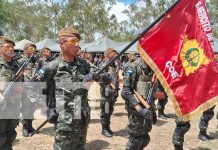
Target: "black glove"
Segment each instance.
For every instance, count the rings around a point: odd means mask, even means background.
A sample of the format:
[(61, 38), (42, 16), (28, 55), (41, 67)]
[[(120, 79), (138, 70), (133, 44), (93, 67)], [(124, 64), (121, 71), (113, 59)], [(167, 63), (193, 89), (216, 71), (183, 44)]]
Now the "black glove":
[(105, 96), (117, 97), (118, 94), (117, 91), (109, 87), (105, 87)]
[(95, 80), (96, 76), (97, 73), (90, 73), (86, 75), (85, 75), (83, 79), (83, 82), (88, 82), (94, 80)]
[(57, 113), (55, 108), (49, 108), (46, 113), (47, 113), (47, 118), (49, 121), (49, 123), (53, 123), (53, 124), (57, 123), (58, 115), (58, 113)]
[(141, 115), (146, 119), (147, 119), (151, 120), (152, 116), (152, 112), (148, 109), (144, 108), (140, 108), (138, 111), (140, 115)]
[(108, 85), (112, 83), (112, 76), (108, 73), (107, 72), (105, 73), (101, 76), (101, 82), (102, 82), (106, 85)]

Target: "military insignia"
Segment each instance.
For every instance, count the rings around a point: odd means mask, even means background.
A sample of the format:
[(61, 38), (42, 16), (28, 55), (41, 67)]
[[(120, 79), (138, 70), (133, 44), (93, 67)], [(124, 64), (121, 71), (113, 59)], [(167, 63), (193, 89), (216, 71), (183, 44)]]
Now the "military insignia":
[(187, 37), (184, 41), (183, 46), (180, 53), (180, 59), (185, 70), (185, 74), (188, 76), (190, 73), (194, 73), (200, 66), (209, 64), (210, 60), (205, 54), (204, 51), (204, 49), (200, 47), (200, 45), (197, 40), (193, 39), (194, 40), (189, 40)]

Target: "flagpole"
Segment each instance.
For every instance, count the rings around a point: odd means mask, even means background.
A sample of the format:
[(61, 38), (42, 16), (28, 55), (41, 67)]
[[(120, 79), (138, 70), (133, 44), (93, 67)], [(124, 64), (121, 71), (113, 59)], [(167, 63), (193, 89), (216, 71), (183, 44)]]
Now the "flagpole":
[(96, 75), (96, 77), (103, 73), (110, 65), (124, 53), (135, 43), (141, 38), (143, 37), (145, 33), (146, 33), (156, 24), (168, 13), (181, 1), (179, 0), (178, 0), (172, 5), (153, 22), (140, 34), (130, 43), (114, 58), (99, 71)]
[[(100, 70), (97, 73), (95, 77), (96, 77), (103, 73), (111, 64), (125, 52), (135, 43), (141, 38), (143, 37), (145, 33), (146, 33), (157, 23), (168, 13), (181, 1), (179, 0), (178, 0), (171, 6), (161, 15), (153, 22), (140, 34), (130, 43), (114, 58)], [(32, 136), (38, 132), (39, 132), (39, 130), (49, 121), (48, 119), (46, 120), (32, 133), (31, 132), (31, 136)], [(65, 104), (69, 103), (71, 101), (67, 101)]]

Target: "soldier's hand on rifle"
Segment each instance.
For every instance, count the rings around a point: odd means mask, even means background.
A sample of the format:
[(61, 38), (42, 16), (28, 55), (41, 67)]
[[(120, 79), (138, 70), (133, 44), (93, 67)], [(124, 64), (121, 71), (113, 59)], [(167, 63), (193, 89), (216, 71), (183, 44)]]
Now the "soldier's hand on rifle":
[(151, 120), (152, 116), (152, 112), (148, 109), (140, 107), (137, 111), (138, 111), (140, 115), (141, 115), (146, 119), (147, 119)]
[(58, 115), (58, 113), (57, 113), (55, 108), (49, 108), (46, 113), (47, 114), (47, 118), (49, 121), (49, 123), (53, 123), (53, 124), (57, 123)]
[(104, 73), (101, 77), (101, 82), (102, 82), (106, 85), (108, 85), (112, 83), (112, 76), (108, 73)]
[(105, 96), (109, 96), (116, 97), (118, 96), (118, 92), (116, 90), (109, 87), (105, 87)]
[(6, 101), (3, 95), (0, 93), (0, 110), (4, 110), (6, 107)]
[(83, 82), (87, 82), (95, 80), (95, 78), (99, 78), (97, 77), (96, 76), (97, 73), (90, 73), (86, 75), (85, 75), (83, 79)]

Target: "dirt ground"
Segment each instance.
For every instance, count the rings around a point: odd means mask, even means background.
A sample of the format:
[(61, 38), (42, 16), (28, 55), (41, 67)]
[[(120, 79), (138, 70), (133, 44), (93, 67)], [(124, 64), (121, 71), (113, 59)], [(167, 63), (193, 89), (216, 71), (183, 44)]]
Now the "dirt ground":
[[(100, 99), (99, 91), (99, 87), (97, 83), (94, 83), (91, 88), (89, 92), (90, 105), (92, 109), (92, 114), (91, 112), (92, 119), (88, 129), (88, 134), (86, 148), (88, 150), (104, 150), (108, 149), (115, 150), (124, 150), (128, 139), (128, 135), (126, 130), (127, 120), (127, 114), (124, 108), (124, 102), (120, 96), (117, 101), (115, 106), (115, 110), (112, 117), (111, 124), (111, 128), (115, 133), (114, 138), (108, 138), (101, 135), (101, 126), (99, 122), (99, 97)], [(49, 150), (53, 149), (53, 124), (47, 124), (39, 133), (32, 137), (24, 138), (21, 131), (23, 125), (19, 124), (21, 125), (17, 129), (18, 135), (16, 140), (14, 144), (14, 150)], [(218, 121), (215, 117), (211, 120), (209, 126), (208, 131), (215, 139), (211, 141), (205, 142), (200, 141), (197, 137), (199, 132), (198, 127), (199, 117), (191, 120), (191, 128), (185, 137), (184, 150), (218, 150), (218, 128), (217, 130)], [(171, 118), (166, 120), (158, 119), (157, 124), (153, 126), (152, 130), (150, 133), (151, 140), (149, 144), (145, 149), (150, 150), (173, 150), (173, 146), (171, 142), (171, 138), (175, 127), (175, 122), (173, 118)], [(174, 111), (170, 100), (166, 106), (166, 113), (173, 117), (174, 115)], [(33, 121), (34, 127), (38, 127), (45, 119), (38, 119)], [(218, 110), (216, 107), (215, 114), (216, 114)]]

